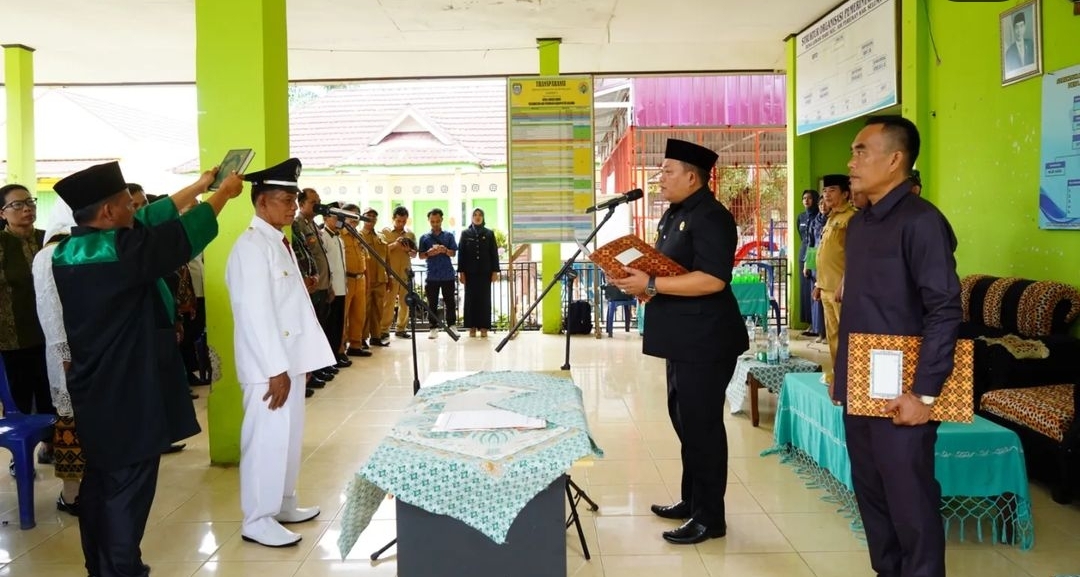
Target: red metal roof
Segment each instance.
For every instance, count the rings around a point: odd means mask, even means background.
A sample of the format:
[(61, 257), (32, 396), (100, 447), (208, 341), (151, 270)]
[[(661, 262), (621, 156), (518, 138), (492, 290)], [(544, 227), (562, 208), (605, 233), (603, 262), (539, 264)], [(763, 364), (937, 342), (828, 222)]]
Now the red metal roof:
[(291, 154), (303, 160), (306, 168), (332, 168), (343, 166), (461, 163), (485, 166), (506, 164), (506, 85), (504, 80), (434, 80), (418, 81), (363, 83), (334, 90), (290, 112)]

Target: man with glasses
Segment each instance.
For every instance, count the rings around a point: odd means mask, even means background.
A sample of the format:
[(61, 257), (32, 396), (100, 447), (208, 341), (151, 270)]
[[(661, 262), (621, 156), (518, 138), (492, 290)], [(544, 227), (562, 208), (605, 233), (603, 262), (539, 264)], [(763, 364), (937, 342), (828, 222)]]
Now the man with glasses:
[[(44, 246), (44, 231), (34, 227), (36, 216), (36, 201), (25, 186), (12, 184), (0, 188), (0, 216), (7, 225), (0, 233), (0, 292), (9, 297), (0, 300), (0, 351), (18, 412), (34, 413), (55, 414), (49, 389), (44, 338), (37, 315), (32, 273), (33, 256)], [(52, 463), (51, 445), (46, 444), (38, 454), (38, 462), (44, 464)], [(9, 469), (14, 474), (13, 461)]]

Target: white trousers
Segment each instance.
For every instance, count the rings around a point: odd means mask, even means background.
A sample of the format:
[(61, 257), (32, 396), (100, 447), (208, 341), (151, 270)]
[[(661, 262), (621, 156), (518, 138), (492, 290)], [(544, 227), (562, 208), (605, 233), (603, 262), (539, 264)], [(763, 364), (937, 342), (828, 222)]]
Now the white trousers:
[(276, 410), (269, 410), (268, 400), (263, 400), (269, 389), (269, 383), (243, 384), (243, 416), (241, 437), (240, 480), (241, 506), (244, 517), (242, 531), (246, 534), (259, 534), (282, 509), (283, 501), (287, 501), (294, 507), (300, 465), (305, 413), (305, 375), (290, 375), (291, 385), (289, 395), (284, 405)]

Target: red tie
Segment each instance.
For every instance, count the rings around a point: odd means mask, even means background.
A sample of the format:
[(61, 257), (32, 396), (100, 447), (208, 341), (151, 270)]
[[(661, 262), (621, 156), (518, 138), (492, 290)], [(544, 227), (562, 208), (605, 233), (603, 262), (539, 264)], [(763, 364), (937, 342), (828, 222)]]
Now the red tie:
[(290, 256), (292, 255), (291, 247), (288, 239), (284, 237), (283, 236), (282, 241)]

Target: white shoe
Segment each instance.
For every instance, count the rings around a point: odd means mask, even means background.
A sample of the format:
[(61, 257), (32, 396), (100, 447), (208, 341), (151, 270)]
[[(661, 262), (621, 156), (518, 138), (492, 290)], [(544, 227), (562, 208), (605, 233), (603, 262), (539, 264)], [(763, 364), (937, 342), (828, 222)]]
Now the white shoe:
[(255, 529), (242, 528), (241, 535), (243, 540), (274, 548), (293, 546), (301, 541), (302, 536), (285, 528), (275, 520), (268, 518), (264, 518), (259, 520)]
[(321, 512), (319, 507), (295, 507), (287, 510), (283, 509), (279, 514), (273, 518), (281, 524), (287, 524), (302, 523), (316, 518)]
[(439, 333), (438, 329), (431, 329), (431, 330), (428, 337), (429, 340), (434, 340), (438, 338), (438, 333)]

